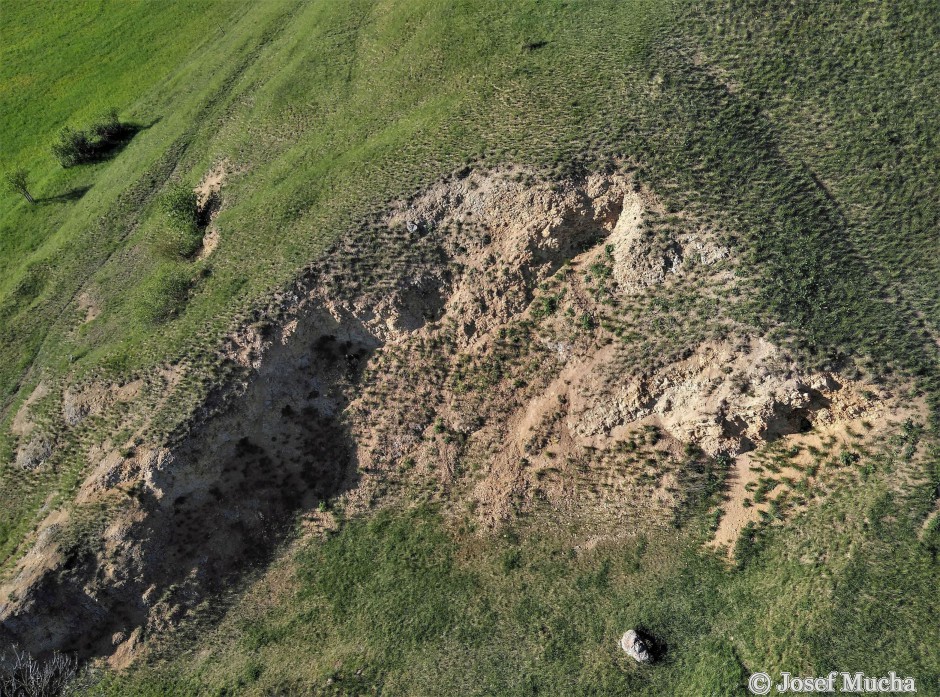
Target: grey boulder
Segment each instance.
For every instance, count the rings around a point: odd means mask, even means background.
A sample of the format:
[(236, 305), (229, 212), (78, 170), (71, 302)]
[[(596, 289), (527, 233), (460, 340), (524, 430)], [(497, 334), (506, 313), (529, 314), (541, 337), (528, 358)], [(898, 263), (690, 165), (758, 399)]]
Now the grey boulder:
[(632, 658), (639, 663), (651, 663), (653, 659), (650, 644), (640, 636), (635, 630), (631, 629), (624, 634), (620, 641), (621, 648)]

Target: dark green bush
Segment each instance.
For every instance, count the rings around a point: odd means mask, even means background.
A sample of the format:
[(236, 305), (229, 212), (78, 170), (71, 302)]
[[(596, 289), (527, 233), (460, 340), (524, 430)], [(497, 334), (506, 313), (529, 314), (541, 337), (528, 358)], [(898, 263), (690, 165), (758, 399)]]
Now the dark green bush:
[(53, 154), (62, 166), (66, 168), (89, 161), (93, 159), (95, 148), (85, 131), (77, 131), (65, 126), (60, 132), (59, 141), (52, 146)]
[(160, 255), (170, 259), (191, 257), (199, 248), (202, 242), (202, 231), (198, 224), (198, 199), (191, 189), (182, 184), (173, 184), (161, 199), (161, 207), (168, 222), (161, 230), (154, 241), (154, 250)]
[(119, 121), (117, 109), (111, 108), (103, 114), (85, 130), (78, 130), (66, 127), (60, 131), (58, 142), (52, 145), (52, 153), (62, 166), (66, 168), (103, 159), (120, 147), (136, 129)]

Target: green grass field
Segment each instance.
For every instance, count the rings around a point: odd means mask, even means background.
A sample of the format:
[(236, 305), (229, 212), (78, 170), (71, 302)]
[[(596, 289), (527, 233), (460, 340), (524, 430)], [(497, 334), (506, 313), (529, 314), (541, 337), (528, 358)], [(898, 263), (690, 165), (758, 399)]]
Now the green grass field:
[[(353, 234), (392, 198), (411, 193), (463, 165), (524, 164), (547, 173), (581, 171), (625, 154), (640, 164), (640, 176), (675, 210), (691, 210), (732, 235), (748, 276), (741, 320), (788, 344), (810, 364), (825, 367), (853, 357), (870, 378), (896, 371), (911, 376), (930, 401), (935, 430), (940, 396), (939, 142), (937, 138), (940, 14), (929, 0), (896, 3), (614, 0), (380, 0), (81, 2), (4, 2), (0, 10), (0, 166), (28, 170), (35, 205), (8, 191), (0, 197), (0, 553), (7, 566), (51, 497), (68, 498), (84, 471), (77, 444), (65, 441), (54, 467), (28, 474), (13, 466), (10, 420), (38, 382), (89, 377), (121, 381), (182, 359), (192, 368), (168, 430), (205, 394), (217, 367), (213, 350), (228, 330), (338, 239)], [(704, 510), (677, 532), (651, 534), (642, 549), (627, 543), (576, 556), (537, 521), (526, 522), (518, 541), (462, 539), (430, 512), (350, 522), (330, 541), (278, 562), (297, 574), (277, 607), (263, 611), (250, 593), (203, 636), (180, 638), (186, 653), (165, 652), (166, 663), (103, 680), (102, 694), (307, 694), (314, 684), (331, 694), (741, 694), (751, 669), (909, 671), (924, 679), (922, 694), (940, 694), (936, 625), (937, 533), (918, 532), (940, 484), (936, 455), (925, 485), (903, 497), (891, 492), (892, 468), (759, 544), (749, 565), (733, 570), (701, 550)], [(236, 167), (226, 183), (220, 248), (205, 261), (162, 255), (153, 246), (168, 226), (160, 201), (176, 182), (192, 187), (223, 157)], [(125, 147), (105, 161), (62, 170), (49, 151), (62, 126), (84, 127), (111, 106), (139, 129)], [(658, 627), (669, 646), (665, 666), (643, 671), (622, 662), (611, 648), (624, 622)], [(85, 291), (101, 313), (83, 325), (77, 298)], [(421, 618), (420, 628), (402, 629), (402, 618)]]

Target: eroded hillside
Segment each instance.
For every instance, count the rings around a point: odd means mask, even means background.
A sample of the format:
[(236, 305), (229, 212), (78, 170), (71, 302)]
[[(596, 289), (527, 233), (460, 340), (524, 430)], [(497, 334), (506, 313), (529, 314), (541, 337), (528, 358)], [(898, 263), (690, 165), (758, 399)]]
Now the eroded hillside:
[(219, 348), (229, 376), (170, 438), (154, 442), (152, 423), (185, 382), (187, 366), (176, 366), (125, 384), (41, 384), (16, 415), (17, 463), (27, 469), (48, 467), (58, 437), (67, 432), (81, 443), (88, 468), (70, 503), (53, 501), (1, 588), (4, 638), (38, 653), (62, 648), (125, 667), (146, 645), (269, 559), (303, 516), (309, 533), (334, 525), (328, 509), (340, 505), (349, 516), (414, 498), (434, 501), (484, 535), (539, 509), (591, 531), (583, 544), (634, 536), (652, 526), (667, 528), (716, 493), (712, 540), (730, 554), (742, 531), (786, 520), (847, 479), (860, 476), (859, 460), (909, 448), (909, 477), (918, 477), (917, 433), (925, 418), (923, 400), (909, 399), (904, 383), (874, 384), (850, 375), (811, 370), (735, 318), (737, 261), (727, 235), (686, 214), (668, 214), (653, 192), (634, 182), (629, 163), (578, 179), (549, 180), (520, 168), (460, 172), (388, 210), (315, 264)]
[[(75, 692), (103, 695), (451, 695), (741, 694), (753, 672), (827, 675), (832, 669), (915, 676), (920, 694), (940, 693), (936, 582), (940, 561), (940, 338), (936, 110), (940, 27), (935, 3), (765, 2), (343, 0), (169, 0), (157, 4), (77, 0), (67, 5), (6, 2), (0, 56), (3, 173), (12, 187), (0, 197), (0, 690), (9, 682), (14, 643), (39, 661), (76, 662)], [(655, 661), (637, 664), (624, 636), (644, 637)]]

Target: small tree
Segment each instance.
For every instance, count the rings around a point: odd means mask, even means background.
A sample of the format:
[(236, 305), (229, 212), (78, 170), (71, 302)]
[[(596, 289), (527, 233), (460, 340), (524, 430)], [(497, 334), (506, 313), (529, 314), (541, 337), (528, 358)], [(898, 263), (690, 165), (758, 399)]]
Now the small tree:
[(23, 195), (30, 204), (35, 202), (28, 189), (28, 172), (24, 169), (19, 169), (5, 174), (5, 180), (10, 190), (16, 193)]

